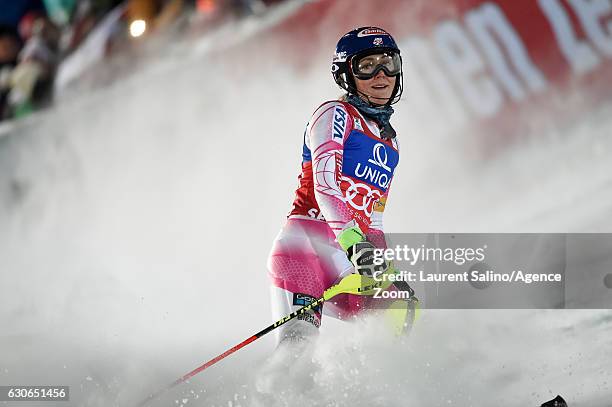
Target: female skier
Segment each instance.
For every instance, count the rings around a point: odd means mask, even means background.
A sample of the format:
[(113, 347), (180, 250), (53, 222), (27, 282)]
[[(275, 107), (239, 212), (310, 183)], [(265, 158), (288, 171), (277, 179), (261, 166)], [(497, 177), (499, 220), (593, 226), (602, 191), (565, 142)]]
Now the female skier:
[[(378, 27), (361, 27), (348, 32), (338, 41), (331, 69), (334, 80), (347, 93), (339, 100), (324, 102), (312, 115), (304, 134), (302, 170), (294, 203), (286, 223), (275, 240), (268, 261), (269, 276), (272, 282), (273, 319), (277, 320), (321, 296), (325, 290), (350, 273), (370, 274), (374, 271), (373, 249), (386, 247), (382, 222), (382, 217), (394, 172), (399, 160), (399, 148), (395, 131), (389, 121), (393, 111), (391, 106), (400, 99), (402, 91), (402, 72), (400, 51), (391, 35)], [(323, 305), (326, 314), (342, 319), (356, 315), (360, 310), (380, 307), (382, 299), (344, 294)], [(304, 314), (282, 326), (278, 338), (280, 342), (290, 339), (300, 339), (316, 334), (321, 323), (321, 308)], [(399, 321), (400, 330), (405, 321)]]

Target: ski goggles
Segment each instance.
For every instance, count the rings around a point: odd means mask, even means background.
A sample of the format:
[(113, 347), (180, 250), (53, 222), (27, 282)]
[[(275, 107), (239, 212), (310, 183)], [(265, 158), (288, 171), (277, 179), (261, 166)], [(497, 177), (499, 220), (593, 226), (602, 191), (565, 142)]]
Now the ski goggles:
[(401, 70), (401, 58), (399, 54), (394, 52), (384, 52), (375, 54), (367, 55), (360, 58), (353, 58), (352, 63), (353, 73), (356, 78), (363, 80), (371, 79), (382, 69), (386, 75), (391, 77), (400, 74)]

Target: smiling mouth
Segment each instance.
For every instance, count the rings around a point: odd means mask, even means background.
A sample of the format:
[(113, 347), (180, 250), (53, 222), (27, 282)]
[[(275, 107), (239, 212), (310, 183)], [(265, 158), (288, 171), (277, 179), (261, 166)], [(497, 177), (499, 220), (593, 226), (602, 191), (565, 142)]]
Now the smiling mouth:
[(384, 89), (390, 86), (385, 84), (380, 84), (378, 85), (373, 85), (372, 88), (375, 89)]

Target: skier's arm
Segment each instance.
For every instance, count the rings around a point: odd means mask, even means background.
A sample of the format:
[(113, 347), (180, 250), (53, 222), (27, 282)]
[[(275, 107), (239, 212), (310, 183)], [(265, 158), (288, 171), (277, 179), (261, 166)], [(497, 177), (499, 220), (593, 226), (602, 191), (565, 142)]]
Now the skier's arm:
[(349, 123), (349, 116), (343, 105), (337, 102), (331, 102), (323, 105), (314, 113), (307, 130), (307, 144), (311, 151), (314, 188), (315, 197), (321, 212), (326, 221), (336, 236), (349, 227), (356, 226), (349, 211), (340, 187), (344, 140), (350, 132), (352, 123)]
[(315, 198), (326, 221), (336, 236), (339, 244), (346, 252), (349, 259), (353, 264), (357, 273), (371, 275), (376, 270), (384, 270), (387, 265), (378, 266), (373, 264), (373, 258), (372, 254), (375, 247), (366, 237), (353, 218), (351, 210), (348, 208), (340, 187), (343, 158), (344, 141), (350, 132), (352, 123), (348, 122), (349, 117), (343, 105), (339, 103), (327, 103), (319, 108), (315, 113), (309, 124), (307, 133), (308, 137), (307, 143), (312, 153), (312, 163)]

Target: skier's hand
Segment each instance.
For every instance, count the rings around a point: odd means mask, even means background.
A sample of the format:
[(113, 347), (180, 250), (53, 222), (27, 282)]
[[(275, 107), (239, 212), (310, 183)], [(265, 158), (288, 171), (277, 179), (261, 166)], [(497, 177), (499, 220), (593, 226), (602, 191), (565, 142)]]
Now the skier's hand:
[(345, 251), (348, 257), (355, 269), (355, 273), (372, 277), (375, 272), (385, 273), (388, 270), (389, 264), (381, 259), (377, 259), (375, 255), (376, 248), (371, 242), (367, 241), (365, 236), (358, 226), (356, 225), (344, 229), (338, 236), (338, 242)]
[(356, 243), (348, 248), (346, 252), (349, 259), (353, 265), (356, 273), (371, 277), (375, 275), (375, 273), (382, 274), (387, 272), (389, 265), (385, 260), (381, 261), (376, 258), (374, 250), (377, 248), (372, 243), (366, 240)]

